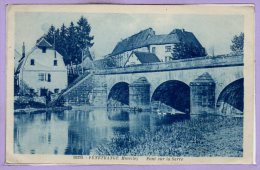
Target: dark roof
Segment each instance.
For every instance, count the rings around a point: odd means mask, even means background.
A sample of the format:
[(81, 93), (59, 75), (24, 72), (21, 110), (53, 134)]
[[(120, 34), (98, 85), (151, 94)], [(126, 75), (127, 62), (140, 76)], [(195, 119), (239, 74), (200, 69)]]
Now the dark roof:
[(180, 41), (182, 41), (186, 43), (193, 44), (193, 45), (198, 47), (203, 48), (202, 46), (195, 36), (192, 32), (185, 31), (184, 29), (173, 29), (175, 30), (171, 31), (169, 35), (178, 35), (179, 42)]
[(178, 37), (177, 34), (166, 34), (162, 35), (156, 35), (151, 37), (147, 40), (147, 44), (150, 45), (155, 45), (170, 44), (178, 43), (180, 42)]
[(135, 51), (137, 52), (133, 52), (142, 64), (145, 63), (151, 63), (160, 62), (159, 58), (154, 54), (153, 53), (143, 52), (139, 52)]
[(52, 46), (45, 38), (41, 38), (37, 43), (36, 45), (37, 47), (41, 47), (52, 48)]
[(20, 72), (21, 68), (22, 70), (23, 65), (26, 60), (27, 57), (33, 53), (36, 48), (37, 50), (37, 48), (35, 45), (28, 53), (19, 60), (19, 63), (17, 68), (15, 72), (15, 74), (21, 73)]
[(148, 29), (143, 30), (138, 33), (131, 36), (123, 40), (118, 43), (117, 44), (112, 53), (114, 55), (119, 54), (123, 52), (132, 50), (133, 49), (139, 48), (145, 46), (146, 46), (146, 40), (150, 37), (155, 35), (155, 33), (152, 28), (148, 28)]
[(112, 58), (108, 57), (106, 58), (92, 61), (94, 62), (94, 66), (99, 69), (104, 69), (111, 68), (116, 66), (114, 63)]
[(185, 31), (184, 29), (175, 29), (168, 34), (159, 35), (155, 35), (155, 33), (153, 29), (152, 28), (148, 28), (123, 40), (118, 43), (110, 55), (115, 55), (128, 51), (142, 47), (144, 47), (150, 45), (172, 44), (173, 44), (181, 42), (188, 43), (189, 43), (201, 48), (203, 48), (202, 46), (193, 33)]

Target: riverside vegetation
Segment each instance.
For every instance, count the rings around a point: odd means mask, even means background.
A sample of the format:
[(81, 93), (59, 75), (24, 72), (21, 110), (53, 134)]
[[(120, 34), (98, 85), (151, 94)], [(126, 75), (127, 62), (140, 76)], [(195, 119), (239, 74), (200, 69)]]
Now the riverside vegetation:
[(104, 155), (120, 155), (143, 156), (189, 156), (196, 157), (205, 156), (209, 157), (213, 156), (230, 157), (243, 157), (243, 118), (216, 116), (201, 116), (189, 120), (185, 120), (168, 125), (157, 126), (152, 134), (150, 130), (144, 129), (144, 133), (137, 135), (130, 135), (129, 133), (123, 134), (116, 134), (109, 143), (100, 145), (94, 150), (95, 154)]

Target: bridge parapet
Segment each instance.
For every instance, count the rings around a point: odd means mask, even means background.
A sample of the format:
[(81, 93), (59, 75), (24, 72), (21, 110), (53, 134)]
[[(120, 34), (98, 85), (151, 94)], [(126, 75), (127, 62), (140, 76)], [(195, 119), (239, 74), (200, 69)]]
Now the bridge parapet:
[(121, 74), (128, 73), (149, 72), (156, 72), (174, 70), (181, 70), (190, 69), (203, 68), (218, 67), (230, 65), (243, 65), (243, 55), (223, 55), (219, 56), (211, 57), (208, 56), (204, 57), (200, 57), (187, 59), (177, 60), (165, 63), (161, 62), (162, 63), (152, 63), (148, 64), (136, 65), (125, 67), (116, 68), (112, 68), (104, 70), (97, 70), (96, 69), (95, 74), (107, 75), (105, 74)]
[[(179, 84), (170, 81), (180, 82), (187, 85), (183, 87), (187, 93), (191, 95), (192, 98), (188, 97), (191, 101), (191, 107), (189, 111), (191, 113), (201, 113), (205, 111), (207, 112), (214, 110), (216, 101), (217, 101), (219, 95), (225, 87), (234, 81), (243, 78), (243, 55), (238, 55), (234, 56), (203, 57), (190, 59), (178, 60), (167, 63), (156, 63), (145, 65), (132, 66), (121, 68), (115, 68), (104, 70), (95, 70), (89, 75), (82, 79), (72, 87), (66, 90), (61, 97), (67, 103), (72, 105), (75, 104), (79, 105), (82, 104), (90, 104), (94, 106), (107, 106), (107, 100), (112, 88), (119, 84), (125, 83), (129, 89), (128, 94), (130, 100), (126, 103), (131, 107), (142, 107), (150, 102), (151, 97), (159, 87), (165, 83), (171, 83), (166, 86), (166, 89), (173, 87), (179, 89)], [(211, 75), (212, 82), (204, 81), (207, 80), (205, 74)], [(182, 109), (185, 111), (187, 105), (185, 104)], [(117, 94), (122, 93), (116, 88)], [(203, 77), (205, 79), (196, 79), (199, 77)], [(175, 90), (170, 92), (175, 95)], [(120, 97), (125, 99), (128, 97), (124, 96)], [(228, 77), (225, 73), (229, 73)]]

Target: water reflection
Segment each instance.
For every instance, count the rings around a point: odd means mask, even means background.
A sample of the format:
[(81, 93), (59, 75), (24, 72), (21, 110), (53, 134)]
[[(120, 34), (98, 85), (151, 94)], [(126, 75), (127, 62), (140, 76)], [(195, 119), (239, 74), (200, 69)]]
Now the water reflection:
[(107, 110), (108, 119), (111, 120), (128, 121), (129, 119), (129, 109), (127, 108), (122, 108), (112, 107), (108, 107)]
[(86, 111), (78, 110), (73, 110), (58, 112), (27, 113), (15, 113), (14, 126), (14, 147), (15, 153), (26, 154), (70, 154), (88, 155), (92, 153), (96, 146), (110, 141), (115, 135), (122, 134), (140, 134), (144, 133), (144, 130), (148, 130), (152, 131), (158, 124), (159, 119), (149, 112), (130, 112), (125, 107), (124, 109), (114, 108), (107, 109), (102, 108)]
[(15, 114), (14, 125), (14, 149), (16, 153), (44, 154), (46, 153), (53, 154), (64, 153), (64, 148), (66, 147), (67, 141), (68, 126), (67, 122), (60, 120), (55, 114), (48, 112), (43, 113), (33, 113), (19, 114)]

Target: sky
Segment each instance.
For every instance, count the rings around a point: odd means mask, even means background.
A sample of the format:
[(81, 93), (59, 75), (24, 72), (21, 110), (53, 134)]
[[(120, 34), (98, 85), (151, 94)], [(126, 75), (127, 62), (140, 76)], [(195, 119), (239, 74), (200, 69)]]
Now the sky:
[(26, 50), (27, 52), (34, 46), (37, 39), (47, 32), (48, 28), (52, 25), (59, 27), (64, 23), (67, 27), (72, 22), (76, 23), (81, 16), (86, 17), (92, 29), (90, 34), (94, 36), (94, 45), (90, 49), (97, 59), (102, 57), (112, 52), (113, 49), (119, 41), (147, 28), (153, 28), (156, 34), (168, 34), (174, 29), (179, 28), (193, 33), (205, 48), (209, 55), (211, 56), (214, 48), (214, 55), (222, 54), (226, 54), (230, 52), (231, 41), (234, 35), (237, 35), (244, 30), (243, 16), (237, 15), (191, 15), (161, 14), (122, 14), (118, 13), (110, 14), (101, 13), (97, 14), (91, 13), (58, 13), (53, 12), (49, 13), (24, 12), (20, 12), (15, 14), (15, 47), (17, 51), (21, 52), (23, 42), (25, 42)]

